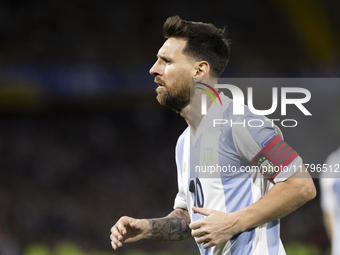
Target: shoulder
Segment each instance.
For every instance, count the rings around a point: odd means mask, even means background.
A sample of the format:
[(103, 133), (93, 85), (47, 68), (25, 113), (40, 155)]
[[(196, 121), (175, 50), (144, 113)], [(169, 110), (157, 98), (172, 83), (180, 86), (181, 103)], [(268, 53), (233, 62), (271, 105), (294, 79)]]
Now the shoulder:
[(320, 174), (320, 183), (324, 184), (324, 187), (332, 184), (330, 179), (336, 178), (338, 173), (337, 170), (333, 172), (334, 168), (339, 167), (335, 165), (340, 165), (340, 146), (338, 149), (329, 154), (324, 163), (325, 166), (327, 167), (328, 171), (322, 171)]
[(326, 163), (330, 164), (335, 163), (340, 163), (340, 146), (338, 149), (334, 151), (327, 157), (326, 162)]
[(189, 127), (187, 127), (182, 133), (177, 140), (177, 142), (176, 147), (180, 147), (184, 146), (185, 139), (188, 134), (189, 136)]

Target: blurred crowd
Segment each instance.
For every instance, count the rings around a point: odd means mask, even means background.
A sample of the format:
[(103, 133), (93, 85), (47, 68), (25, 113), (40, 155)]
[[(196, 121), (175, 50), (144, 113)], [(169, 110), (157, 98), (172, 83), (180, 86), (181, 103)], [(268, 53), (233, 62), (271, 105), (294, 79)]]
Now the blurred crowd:
[[(109, 115), (77, 115), (73, 115), (1, 116), (0, 151), (1, 158), (0, 187), (0, 229), (22, 245), (35, 241), (46, 242), (50, 244), (64, 239), (75, 241), (90, 249), (94, 247), (110, 247), (109, 236), (110, 228), (121, 215), (130, 214), (142, 217), (151, 216), (165, 216), (172, 208), (173, 199), (177, 191), (175, 165), (173, 157), (178, 125), (166, 119), (163, 120), (168, 128), (160, 130), (163, 124), (155, 129), (157, 123), (144, 127), (139, 115), (131, 113), (117, 113)], [(119, 118), (120, 122), (115, 121)]]
[[(63, 66), (76, 63), (91, 63), (108, 66), (122, 72), (126, 70), (134, 71), (146, 68), (146, 71), (155, 59), (156, 52), (164, 40), (161, 35), (162, 24), (168, 16), (179, 14), (183, 19), (210, 22), (220, 27), (227, 26), (232, 43), (232, 56), (229, 68), (226, 73), (230, 76), (277, 76), (324, 75), (334, 75), (334, 63), (339, 64), (338, 60), (334, 62), (334, 57), (339, 57), (338, 47), (334, 46), (338, 39), (336, 31), (340, 23), (338, 15), (339, 2), (329, 0), (318, 3), (312, 2), (304, 6), (304, 15), (300, 15), (300, 20), (294, 20), (287, 10), (289, 6), (280, 1), (270, 2), (264, 0), (255, 2), (250, 0), (228, 1), (216, 0), (212, 2), (198, 1), (154, 1), (148, 0), (141, 2), (136, 0), (116, 1), (104, 0), (92, 1), (62, 0), (57, 3), (38, 0), (25, 1), (19, 0), (1, 0), (0, 5), (0, 63), (6, 65), (20, 62), (29, 65), (33, 63), (54, 64)], [(320, 28), (329, 31), (331, 35), (322, 33), (313, 40), (299, 30), (301, 25), (307, 33), (319, 32)], [(310, 54), (309, 50), (315, 53), (332, 51), (331, 57), (327, 55), (318, 63)], [(319, 27), (308, 27), (308, 23), (315, 24)], [(318, 19), (322, 17), (322, 21), (314, 20), (307, 15)], [(323, 38), (330, 35), (335, 38)]]

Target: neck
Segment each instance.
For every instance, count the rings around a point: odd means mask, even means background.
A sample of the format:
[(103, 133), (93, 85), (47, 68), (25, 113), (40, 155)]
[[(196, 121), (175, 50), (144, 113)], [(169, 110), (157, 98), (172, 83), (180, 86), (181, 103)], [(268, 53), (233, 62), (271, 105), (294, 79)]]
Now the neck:
[[(193, 94), (190, 99), (190, 104), (188, 104), (185, 108), (184, 107), (180, 113), (180, 114), (186, 121), (190, 127), (191, 131), (195, 135), (198, 128), (204, 116), (202, 113), (201, 106), (201, 102), (202, 94), (206, 94), (204, 91), (197, 89), (194, 87), (195, 90)], [(207, 96), (207, 109), (209, 109), (213, 102), (213, 100), (208, 94)], [(214, 86), (213, 84), (210, 86)]]

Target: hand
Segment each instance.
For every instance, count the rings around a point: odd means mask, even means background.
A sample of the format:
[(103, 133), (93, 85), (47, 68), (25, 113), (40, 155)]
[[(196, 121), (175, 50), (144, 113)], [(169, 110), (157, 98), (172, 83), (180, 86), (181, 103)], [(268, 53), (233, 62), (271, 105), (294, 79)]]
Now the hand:
[(231, 239), (235, 235), (241, 232), (236, 229), (237, 218), (235, 214), (231, 213), (226, 213), (219, 211), (209, 209), (199, 208), (193, 206), (192, 209), (196, 212), (205, 216), (207, 216), (192, 223), (188, 226), (192, 229), (192, 236), (197, 237), (196, 240), (197, 244), (204, 243), (203, 246), (204, 249), (210, 248), (220, 243), (225, 242)]
[(122, 247), (123, 243), (135, 242), (143, 238), (143, 233), (147, 230), (149, 225), (148, 222), (149, 221), (136, 219), (130, 217), (124, 216), (119, 219), (115, 225), (111, 228), (111, 232), (112, 234), (110, 235), (111, 243), (113, 249), (116, 250), (120, 247)]

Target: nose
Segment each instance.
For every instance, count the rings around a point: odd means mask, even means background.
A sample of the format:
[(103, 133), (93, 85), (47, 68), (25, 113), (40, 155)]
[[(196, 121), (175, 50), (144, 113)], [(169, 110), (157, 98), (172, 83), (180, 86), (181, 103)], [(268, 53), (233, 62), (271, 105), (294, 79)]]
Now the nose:
[(154, 65), (153, 65), (149, 71), (150, 74), (154, 76), (156, 76), (161, 75), (161, 71), (158, 63), (158, 60), (157, 60)]

